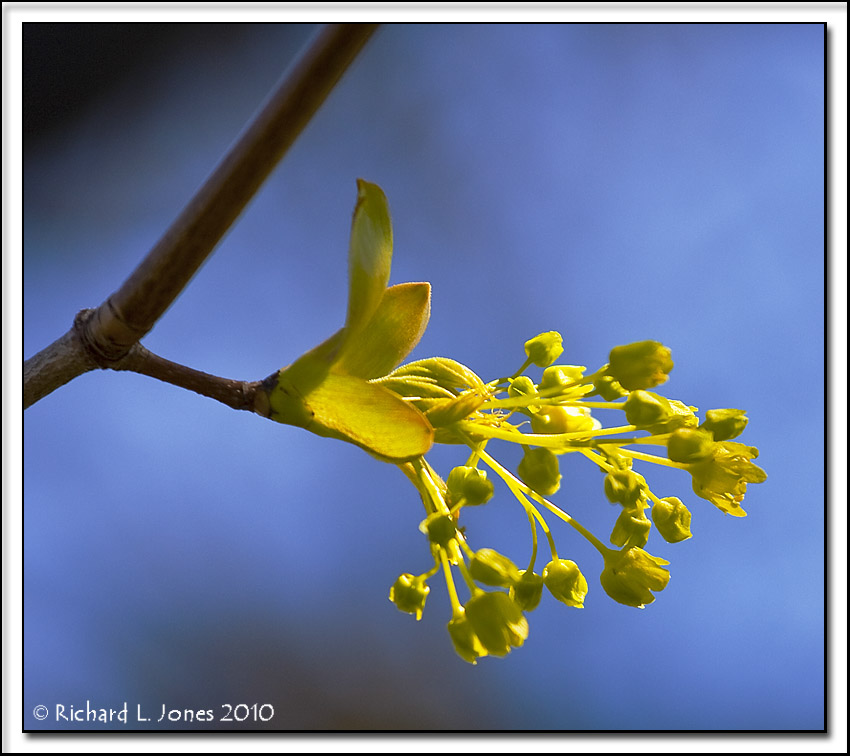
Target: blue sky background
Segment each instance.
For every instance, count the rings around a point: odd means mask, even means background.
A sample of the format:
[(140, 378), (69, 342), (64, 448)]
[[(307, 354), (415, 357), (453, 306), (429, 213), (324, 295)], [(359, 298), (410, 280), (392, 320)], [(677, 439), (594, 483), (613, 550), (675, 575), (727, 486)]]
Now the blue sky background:
[[(599, 555), (568, 528), (552, 523), (561, 556), (578, 561), (591, 586), (583, 612), (546, 599), (530, 617), (530, 639), (507, 657), (467, 665), (454, 654), (445, 628), (450, 612), (444, 586), (435, 579), (422, 621), (397, 612), (386, 596), (398, 573), (429, 568), (420, 501), (404, 476), (354, 447), (251, 416), (146, 377), (102, 371), (80, 377), (27, 410), (24, 420), (24, 712), (40, 704), (213, 708), (225, 703), (272, 703), (279, 729), (817, 730), (824, 728), (824, 29), (818, 24), (412, 25), (382, 27), (213, 255), (143, 343), (153, 351), (207, 372), (242, 379), (262, 379), (335, 331), (344, 321), (348, 232), (358, 176), (381, 184), (390, 200), (396, 237), (392, 282), (427, 280), (434, 286), (431, 325), (412, 357), (450, 356), (490, 379), (515, 370), (528, 337), (555, 328), (565, 337), (563, 361), (598, 368), (614, 345), (653, 338), (671, 347), (676, 366), (663, 393), (703, 409), (746, 408), (751, 422), (741, 441), (758, 446), (769, 480), (747, 491), (747, 518), (733, 520), (692, 494), (687, 474), (640, 466), (655, 493), (680, 496), (693, 511), (693, 540), (670, 546), (653, 533), (646, 549), (671, 561), (670, 586), (643, 612), (616, 604), (601, 591)], [(311, 33), (312, 26), (246, 25), (154, 29), (130, 65), (119, 43), (99, 54), (72, 111), (24, 140), (24, 351), (27, 358), (67, 330), (76, 311), (103, 302), (159, 238)], [(529, 557), (528, 521), (506, 488), (492, 502), (467, 516), (472, 547), (494, 547), (522, 563)], [(616, 518), (592, 465), (568, 457), (556, 502), (604, 539)], [(80, 61), (80, 29), (67, 29), (68, 46), (34, 47), (57, 83)], [(442, 448), (431, 460), (444, 474), (466, 457), (460, 449)], [(495, 456), (515, 465), (518, 455), (493, 443)]]

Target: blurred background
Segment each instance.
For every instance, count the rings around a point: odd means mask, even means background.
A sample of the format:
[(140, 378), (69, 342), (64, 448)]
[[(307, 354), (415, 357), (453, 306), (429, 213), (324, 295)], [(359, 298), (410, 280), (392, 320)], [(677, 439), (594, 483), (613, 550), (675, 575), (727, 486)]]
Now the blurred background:
[[(396, 233), (392, 282), (427, 280), (434, 286), (431, 325), (412, 357), (450, 356), (489, 379), (517, 369), (525, 341), (541, 331), (560, 330), (566, 347), (561, 361), (598, 368), (614, 345), (653, 338), (672, 348), (676, 366), (663, 392), (700, 408), (747, 409), (751, 425), (740, 440), (759, 447), (768, 481), (747, 491), (744, 519), (732, 519), (692, 494), (688, 474), (639, 465), (656, 494), (680, 496), (693, 511), (692, 540), (670, 546), (653, 533), (646, 550), (671, 561), (672, 580), (656, 602), (641, 612), (612, 602), (598, 585), (601, 559), (575, 532), (552, 521), (560, 555), (578, 561), (591, 586), (583, 612), (543, 598), (523, 649), (470, 666), (456, 656), (445, 629), (450, 613), (445, 587), (436, 578), (421, 622), (397, 611), (386, 596), (398, 574), (430, 568), (419, 497), (402, 474), (351, 446), (267, 421), (142, 376), (102, 371), (83, 375), (27, 410), (24, 424), (25, 707), (140, 705), (144, 711), (272, 703), (272, 729), (818, 730), (824, 728), (824, 28), (815, 24), (409, 25), (382, 26), (193, 282), (143, 341), (152, 351), (201, 370), (237, 379), (262, 379), (332, 333), (344, 322), (348, 233), (358, 177), (379, 183), (388, 194)], [(24, 357), (31, 356), (67, 330), (77, 310), (102, 303), (156, 242), (314, 31), (309, 24), (32, 24), (24, 25)], [(472, 548), (493, 547), (523, 564), (529, 556), (528, 522), (508, 490), (499, 487), (493, 502), (464, 516)], [(590, 463), (569, 457), (556, 502), (605, 540), (616, 516)], [(440, 448), (429, 459), (444, 474), (465, 459), (462, 449)], [(515, 465), (517, 453), (491, 445), (496, 457)], [(24, 728), (57, 727), (25, 715)]]

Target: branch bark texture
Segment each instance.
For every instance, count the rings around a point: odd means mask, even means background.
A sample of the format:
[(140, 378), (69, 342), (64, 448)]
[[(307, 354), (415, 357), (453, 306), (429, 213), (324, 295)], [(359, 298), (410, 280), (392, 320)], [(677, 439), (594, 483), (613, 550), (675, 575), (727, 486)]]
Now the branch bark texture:
[(227, 154), (155, 246), (116, 292), (97, 308), (79, 313), (71, 330), (24, 364), (24, 408), (28, 407), (76, 376), (95, 368), (133, 369), (117, 366), (175, 300), (307, 124), (376, 28), (375, 24), (343, 24), (324, 27), (285, 74)]
[(261, 381), (243, 381), (218, 377), (193, 369), (158, 356), (137, 343), (133, 345), (127, 355), (112, 366), (113, 370), (122, 370), (140, 373), (209, 397), (237, 410), (257, 411), (255, 404), (257, 393), (262, 387)]

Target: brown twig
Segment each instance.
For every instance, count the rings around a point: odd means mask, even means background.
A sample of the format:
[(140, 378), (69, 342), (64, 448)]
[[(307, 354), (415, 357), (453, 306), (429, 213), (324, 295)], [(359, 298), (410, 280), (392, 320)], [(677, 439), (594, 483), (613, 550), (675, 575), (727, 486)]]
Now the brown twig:
[(214, 399), (234, 409), (252, 411), (258, 410), (254, 403), (258, 398), (261, 403), (265, 395), (258, 397), (257, 392), (262, 385), (260, 381), (242, 381), (218, 377), (172, 362), (153, 353), (138, 343), (133, 345), (128, 353), (111, 367), (115, 370), (132, 371), (184, 388)]
[(95, 310), (80, 312), (71, 331), (24, 363), (24, 408), (29, 406), (77, 376), (91, 369), (115, 367), (153, 326), (187, 284), (309, 121), (376, 28), (375, 24), (341, 24), (324, 27), (289, 70), (215, 170), (155, 246), (120, 288)]

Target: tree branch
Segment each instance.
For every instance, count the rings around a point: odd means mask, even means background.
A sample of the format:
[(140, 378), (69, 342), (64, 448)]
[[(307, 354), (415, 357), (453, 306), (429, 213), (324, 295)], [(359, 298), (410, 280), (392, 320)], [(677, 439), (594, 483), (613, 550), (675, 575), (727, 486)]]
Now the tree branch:
[(324, 101), (351, 62), (375, 30), (375, 24), (341, 24), (324, 27), (288, 71), (215, 170), (156, 245), (117, 291), (93, 311), (85, 311), (76, 318), (74, 327), (54, 343), (24, 363), (24, 408), (29, 406), (77, 376), (96, 367), (114, 367), (151, 328), (181, 292)]
[(195, 392), (214, 399), (234, 409), (260, 412), (267, 415), (267, 394), (261, 391), (262, 381), (242, 381), (218, 377), (178, 364), (154, 354), (138, 343), (133, 345), (127, 355), (112, 365), (110, 369), (136, 372)]
[(72, 327), (67, 333), (25, 362), (24, 367), (24, 407), (27, 407), (79, 375), (99, 367), (85, 348), (76, 328)]

